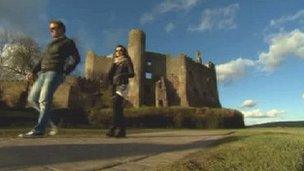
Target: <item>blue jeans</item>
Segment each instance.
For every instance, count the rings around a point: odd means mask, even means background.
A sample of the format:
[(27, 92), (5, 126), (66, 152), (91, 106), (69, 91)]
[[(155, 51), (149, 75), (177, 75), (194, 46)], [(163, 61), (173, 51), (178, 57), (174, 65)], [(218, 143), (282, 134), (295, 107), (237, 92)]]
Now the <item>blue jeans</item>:
[(37, 133), (44, 133), (47, 126), (48, 126), (49, 122), (51, 119), (51, 108), (53, 96), (57, 88), (64, 80), (64, 74), (53, 71), (46, 71), (48, 72), (40, 73), (38, 77), (38, 78), (33, 85), (28, 97), (28, 101), (35, 109), (39, 111), (39, 117), (38, 122), (34, 129)]

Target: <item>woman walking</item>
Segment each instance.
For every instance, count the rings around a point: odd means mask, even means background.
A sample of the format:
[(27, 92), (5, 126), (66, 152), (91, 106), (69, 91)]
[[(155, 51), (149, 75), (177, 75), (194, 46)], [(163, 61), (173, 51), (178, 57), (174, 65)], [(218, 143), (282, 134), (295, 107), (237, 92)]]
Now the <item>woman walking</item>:
[(113, 62), (110, 69), (108, 73), (108, 78), (113, 88), (112, 90), (113, 98), (113, 123), (106, 134), (109, 137), (125, 137), (126, 135), (126, 125), (123, 112), (123, 105), (124, 99), (126, 99), (128, 92), (128, 88), (129, 78), (135, 77), (134, 76), (134, 72), (133, 65), (131, 59), (128, 54), (127, 50), (124, 46), (120, 45), (117, 45), (113, 54)]

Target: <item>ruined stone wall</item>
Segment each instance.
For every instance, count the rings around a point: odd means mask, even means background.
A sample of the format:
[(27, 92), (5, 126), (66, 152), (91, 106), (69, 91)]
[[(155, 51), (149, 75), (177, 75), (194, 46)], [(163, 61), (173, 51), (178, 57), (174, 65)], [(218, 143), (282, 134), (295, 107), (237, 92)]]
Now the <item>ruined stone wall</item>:
[(8, 106), (11, 107), (20, 107), (25, 106), (27, 101), (28, 87), (28, 82), (24, 81), (0, 81), (0, 100), (3, 104)]
[(158, 107), (168, 107), (168, 101), (167, 88), (166, 86), (164, 77), (161, 77), (160, 80), (158, 80), (155, 84), (155, 106)]
[(186, 61), (187, 79), (187, 101), (188, 99), (189, 106), (198, 107), (220, 107), (218, 96), (216, 81), (215, 70), (204, 65), (195, 62), (188, 58)]
[[(29, 92), (31, 88), (31, 85), (28, 86), (28, 82), (26, 81), (1, 81), (0, 84), (0, 101), (5, 105), (11, 107), (23, 107), (27, 106), (27, 97)], [(70, 92), (71, 86), (65, 82), (61, 85), (59, 86), (54, 95), (53, 100), (53, 104), (54, 108), (67, 108), (69, 104), (68, 101), (69, 103)]]
[[(101, 86), (99, 82), (96, 82), (83, 78), (71, 76), (67, 76), (65, 82), (60, 85), (57, 89), (54, 95), (53, 100), (53, 107), (56, 108), (83, 109), (92, 107), (100, 105), (100, 97), (101, 99), (100, 86)], [(27, 99), (28, 93), (32, 85), (28, 86), (28, 82), (24, 81), (0, 81), (0, 102), (5, 105), (11, 107), (25, 107), (27, 104)]]
[(60, 108), (81, 109), (85, 109), (100, 105), (98, 104), (99, 102), (101, 97), (100, 90), (100, 83), (92, 80), (89, 80), (85, 78), (69, 76), (70, 77), (67, 77), (64, 83), (57, 89), (53, 102), (56, 107)]
[(112, 63), (112, 58), (110, 58), (103, 56), (97, 56), (93, 51), (89, 51), (87, 54), (86, 58), (85, 69), (85, 78), (89, 80), (100, 80), (104, 82), (106, 82), (106, 75), (110, 68)]
[(69, 108), (71, 107), (69, 102), (71, 93), (72, 86), (69, 83), (65, 82), (59, 86), (56, 91), (53, 98), (53, 107), (56, 108)]

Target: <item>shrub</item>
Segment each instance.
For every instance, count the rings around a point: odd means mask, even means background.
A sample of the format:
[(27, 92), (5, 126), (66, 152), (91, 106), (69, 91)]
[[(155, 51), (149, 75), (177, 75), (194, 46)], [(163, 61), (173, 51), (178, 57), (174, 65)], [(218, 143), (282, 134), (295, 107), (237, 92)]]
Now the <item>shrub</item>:
[(55, 123), (62, 127), (73, 127), (81, 125), (87, 125), (89, 124), (88, 119), (83, 110), (74, 110), (63, 108), (59, 109), (57, 109), (53, 110), (52, 119)]
[(204, 119), (202, 119), (204, 122), (205, 128), (240, 128), (244, 127), (244, 119), (242, 113), (236, 110), (221, 108), (211, 108), (209, 109), (203, 109), (205, 110), (198, 109), (196, 112), (196, 114), (201, 116)]

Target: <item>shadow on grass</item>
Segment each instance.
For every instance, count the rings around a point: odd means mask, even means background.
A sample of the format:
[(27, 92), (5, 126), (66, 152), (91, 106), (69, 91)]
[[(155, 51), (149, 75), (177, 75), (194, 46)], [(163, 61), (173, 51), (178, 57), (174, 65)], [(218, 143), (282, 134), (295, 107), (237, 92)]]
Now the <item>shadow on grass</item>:
[[(146, 156), (153, 156), (165, 152), (175, 152), (183, 150), (196, 149), (202, 149), (216, 146), (231, 142), (240, 140), (240, 137), (228, 135), (224, 135), (222, 136), (205, 138), (191, 143), (179, 145), (173, 144), (142, 143), (136, 143), (136, 141), (132, 143), (119, 143), (119, 139), (116, 143), (107, 144), (109, 143), (91, 144), (62, 144), (38, 145), (18, 146), (0, 147), (0, 169), (20, 169), (29, 167), (62, 163), (71, 162), (95, 160), (102, 160), (117, 159), (125, 157)], [(35, 139), (32, 141), (39, 141), (39, 139)]]
[(170, 135), (170, 131), (169, 133), (164, 132), (164, 134), (162, 135), (139, 135), (141, 136), (135, 135), (131, 135), (128, 137), (133, 138), (153, 138), (170, 137), (186, 137), (184, 138), (191, 137), (199, 137), (216, 136), (227, 136), (232, 134), (236, 132), (232, 131), (231, 132), (223, 133), (211, 133), (203, 135), (199, 134), (195, 135), (183, 135), (185, 134), (177, 135)]
[(207, 147), (215, 147), (217, 146), (226, 144), (237, 141), (241, 141), (249, 137), (250, 136), (229, 136), (225, 138), (224, 138), (214, 142), (215, 143), (209, 144), (211, 145)]
[(304, 170), (304, 154), (303, 152), (301, 156), (302, 162), (300, 163), (300, 167), (302, 171)]

